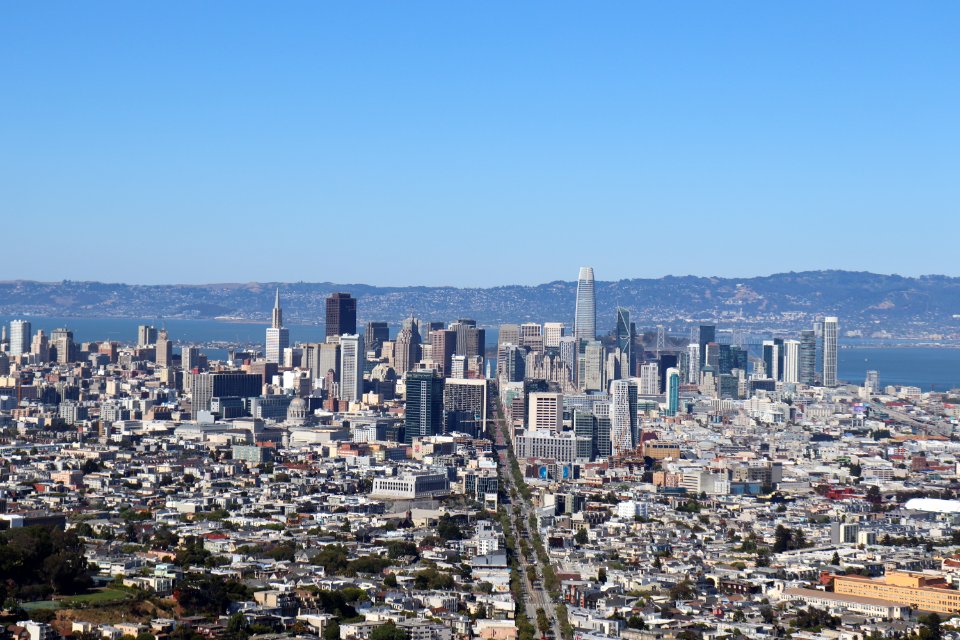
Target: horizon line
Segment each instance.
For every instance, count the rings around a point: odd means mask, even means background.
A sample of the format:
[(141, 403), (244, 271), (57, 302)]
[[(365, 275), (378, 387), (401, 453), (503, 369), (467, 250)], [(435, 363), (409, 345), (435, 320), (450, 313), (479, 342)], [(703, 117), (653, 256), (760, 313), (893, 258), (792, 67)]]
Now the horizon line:
[[(329, 285), (337, 287), (372, 287), (384, 289), (406, 289), (417, 288), (446, 289), (491, 289), (513, 287), (527, 287), (531, 288), (558, 283), (576, 285), (577, 279), (565, 280), (559, 279), (529, 284), (513, 283), (473, 286), (430, 284), (385, 285), (362, 282), (343, 282), (299, 280), (295, 281), (268, 280), (260, 281), (256, 280), (227, 282), (165, 283), (143, 283), (86, 279), (43, 280), (26, 278), (0, 279), (0, 286), (20, 284), (59, 285), (66, 283), (112, 285), (135, 287), (233, 287), (299, 285)], [(693, 278), (707, 280), (752, 280), (779, 276), (836, 273), (869, 275), (910, 279), (939, 278), (960, 279), (960, 276), (932, 273), (913, 275), (904, 275), (896, 273), (885, 273), (862, 270), (832, 269), (811, 270), (798, 271), (780, 271), (762, 275), (738, 276), (726, 276), (687, 274), (682, 275), (668, 274), (657, 276), (619, 278), (614, 280), (595, 279), (595, 283), (615, 283), (640, 280), (656, 281), (674, 278), (678, 279)]]

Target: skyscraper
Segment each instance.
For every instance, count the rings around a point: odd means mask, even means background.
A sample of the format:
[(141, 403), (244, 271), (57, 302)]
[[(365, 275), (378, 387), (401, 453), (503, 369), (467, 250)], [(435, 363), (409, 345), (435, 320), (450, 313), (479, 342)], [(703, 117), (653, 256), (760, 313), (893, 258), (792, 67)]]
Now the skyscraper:
[(563, 338), (565, 334), (565, 328), (563, 323), (555, 322), (548, 322), (543, 325), (544, 348), (559, 348), (561, 338)]
[(702, 368), (700, 356), (701, 352), (700, 344), (691, 342), (687, 346), (687, 382), (694, 384), (700, 384), (700, 372)]
[(43, 330), (39, 330), (34, 336), (31, 345), (31, 354), (35, 355), (40, 362), (46, 362), (50, 359), (49, 341)]
[(779, 368), (780, 359), (779, 352), (779, 346), (772, 340), (765, 340), (762, 345), (762, 357), (764, 364), (767, 377), (773, 380), (782, 380)]
[(579, 345), (582, 350), (577, 359), (578, 369), (578, 384), (581, 389), (587, 391), (602, 391), (606, 388), (605, 379), (605, 349), (601, 341), (595, 340), (586, 341), (580, 340)]
[[(173, 356), (173, 344), (169, 339), (165, 327), (159, 331), (156, 343), (156, 365), (163, 367), (172, 366)], [(59, 348), (58, 350), (58, 358), (59, 356)]]
[(784, 340), (784, 368), (782, 380), (786, 383), (800, 383), (800, 341), (796, 340)]
[(25, 320), (13, 320), (10, 324), (10, 341), (9, 352), (10, 356), (17, 356), (30, 353), (32, 331), (30, 322)]
[(698, 345), (699, 343), (699, 367), (701, 370), (705, 366), (707, 354), (706, 345), (716, 341), (716, 325), (700, 325), (699, 330)]
[(377, 321), (367, 323), (365, 333), (365, 348), (375, 352), (379, 355), (384, 342), (389, 341), (389, 330), (387, 322)]
[(575, 338), (591, 341), (596, 340), (596, 309), (594, 271), (592, 267), (581, 267), (579, 273), (576, 300), (574, 334)]
[(341, 370), (339, 390), (339, 399), (344, 401), (355, 402), (359, 401), (363, 394), (363, 379), (365, 355), (363, 337), (358, 334), (341, 335), (340, 341), (341, 355)]
[(815, 384), (816, 376), (816, 354), (817, 350), (816, 333), (814, 330), (802, 330), (800, 334), (799, 361), (799, 382), (806, 385), (811, 385)]
[(554, 432), (559, 432), (563, 425), (563, 397), (562, 393), (540, 392), (529, 393), (528, 411), (529, 415), (527, 428), (532, 431), (543, 430)]
[(414, 323), (409, 326), (405, 326), (399, 333), (395, 341), (394, 354), (394, 366), (395, 370), (399, 376), (413, 369), (415, 365), (419, 360), (420, 340), (419, 334)]
[(452, 358), (456, 350), (456, 339), (457, 335), (455, 331), (446, 329), (439, 329), (433, 331), (430, 336), (430, 341), (432, 349), (432, 359), (438, 368), (441, 377), (445, 377), (449, 376), (451, 372)]
[(532, 351), (542, 352), (544, 344), (543, 335), (543, 327), (537, 323), (522, 323), (519, 328), (520, 333), (519, 335), (520, 341), (519, 346), (527, 348)]
[(456, 335), (456, 349), (455, 353), (469, 358), (478, 356), (483, 357), (485, 350), (485, 330), (477, 327), (476, 321), (471, 319), (458, 319), (457, 321), (450, 324), (449, 329), (455, 331)]
[(138, 325), (138, 332), (137, 347), (145, 347), (156, 343), (157, 335), (157, 331), (155, 327), (151, 325)]
[(635, 448), (634, 433), (637, 422), (638, 395), (636, 385), (626, 380), (618, 380), (612, 382), (610, 386), (611, 401), (610, 406), (610, 438), (613, 456), (623, 455)]
[(274, 307), (272, 313), (272, 320), (271, 327), (266, 330), (266, 361), (270, 363), (281, 363), (283, 356), (284, 350), (289, 347), (289, 330), (283, 326), (282, 319), (282, 310), (280, 304), (280, 297), (279, 290), (277, 288)]
[(66, 364), (73, 361), (75, 346), (73, 340), (73, 333), (69, 329), (63, 328), (54, 329), (51, 335), (51, 345), (56, 349), (57, 361), (58, 364)]
[(183, 370), (188, 372), (199, 366), (199, 350), (197, 347), (185, 346), (181, 350), (181, 367)]
[(666, 412), (666, 416), (676, 416), (679, 409), (679, 399), (680, 373), (678, 369), (672, 367), (667, 369), (665, 374), (666, 382), (666, 401), (667, 405)]
[(326, 337), (339, 336), (345, 334), (356, 334), (357, 306), (357, 301), (348, 293), (337, 292), (330, 295), (326, 300)]
[(825, 317), (823, 324), (823, 385), (826, 387), (835, 387), (838, 383), (837, 377), (838, 337), (838, 317)]
[(441, 434), (444, 424), (443, 400), (444, 386), (444, 380), (433, 370), (409, 372), (405, 380), (406, 395), (405, 414), (404, 420), (405, 432), (404, 443), (412, 444), (414, 438)]
[(621, 358), (621, 377), (627, 378), (634, 375), (635, 367), (634, 347), (635, 327), (631, 321), (629, 311), (623, 307), (617, 307), (616, 314), (617, 315), (615, 332), (616, 340), (616, 347), (620, 350)]

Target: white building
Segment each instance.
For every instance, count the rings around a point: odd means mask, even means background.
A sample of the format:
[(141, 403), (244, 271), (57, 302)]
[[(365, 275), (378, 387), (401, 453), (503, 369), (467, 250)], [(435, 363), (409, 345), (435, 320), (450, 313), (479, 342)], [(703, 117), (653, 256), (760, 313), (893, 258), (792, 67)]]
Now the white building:
[(445, 475), (430, 473), (410, 473), (397, 477), (388, 477), (376, 478), (370, 495), (374, 498), (399, 499), (410, 499), (429, 498), (450, 495), (449, 481)]
[(529, 394), (528, 402), (529, 406), (528, 429), (532, 431), (544, 431), (558, 432), (562, 429), (563, 415), (563, 393), (534, 392)]
[(344, 401), (357, 402), (361, 399), (363, 390), (363, 368), (365, 357), (363, 338), (360, 334), (345, 334), (340, 337), (341, 361), (341, 374), (339, 391), (340, 391), (339, 399)]
[(838, 317), (825, 317), (823, 325), (823, 385), (826, 387), (835, 387), (838, 383), (837, 377), (838, 339)]

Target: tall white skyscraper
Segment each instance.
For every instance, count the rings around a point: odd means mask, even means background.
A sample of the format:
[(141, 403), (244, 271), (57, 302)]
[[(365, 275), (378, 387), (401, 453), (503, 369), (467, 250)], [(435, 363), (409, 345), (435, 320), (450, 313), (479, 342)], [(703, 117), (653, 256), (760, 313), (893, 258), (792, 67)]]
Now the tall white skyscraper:
[(610, 433), (611, 451), (614, 456), (622, 455), (634, 449), (634, 427), (636, 423), (637, 399), (637, 386), (628, 380), (616, 380), (611, 383), (610, 388), (611, 399), (610, 408)]
[(659, 373), (659, 365), (655, 362), (642, 364), (640, 371), (640, 395), (647, 396), (659, 395), (660, 384)]
[(275, 305), (272, 312), (272, 318), (271, 327), (266, 330), (266, 361), (272, 363), (281, 363), (285, 349), (289, 348), (289, 330), (283, 327), (282, 318), (282, 310), (280, 304), (279, 288), (276, 292)]
[(564, 324), (556, 322), (548, 322), (543, 325), (543, 337), (544, 347), (549, 348), (560, 348), (560, 340), (564, 335)]
[(592, 267), (581, 267), (579, 272), (576, 301), (574, 334), (575, 338), (591, 341), (596, 340), (596, 310), (594, 273)]
[(786, 383), (800, 383), (800, 341), (796, 340), (784, 340), (784, 364), (783, 381)]
[(363, 368), (365, 357), (363, 338), (360, 334), (345, 334), (340, 337), (341, 361), (340, 392), (339, 399), (352, 402), (359, 401), (362, 396), (363, 388)]
[(9, 354), (12, 356), (17, 356), (30, 353), (32, 328), (30, 322), (25, 320), (13, 320), (10, 324), (10, 339)]
[(823, 385), (826, 387), (833, 387), (837, 386), (838, 329), (838, 317), (825, 317), (823, 325)]
[(699, 384), (700, 380), (700, 345), (695, 342), (691, 342), (687, 347), (688, 358), (687, 361), (688, 365), (687, 378), (688, 383)]

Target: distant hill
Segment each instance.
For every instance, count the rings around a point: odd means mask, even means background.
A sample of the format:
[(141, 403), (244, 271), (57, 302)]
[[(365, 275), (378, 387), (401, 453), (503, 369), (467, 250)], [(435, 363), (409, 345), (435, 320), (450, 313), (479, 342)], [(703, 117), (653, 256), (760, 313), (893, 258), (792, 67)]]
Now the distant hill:
[[(152, 286), (66, 281), (53, 283), (14, 281), (0, 283), (0, 314), (81, 317), (160, 318), (213, 318), (225, 316), (253, 320), (268, 319), (275, 287), (280, 286), (287, 323), (322, 323), (325, 296), (334, 291), (348, 291), (358, 298), (360, 320), (384, 320), (395, 323), (412, 313), (425, 319), (450, 320), (460, 317), (471, 317), (486, 325), (532, 320), (572, 322), (576, 282), (557, 281), (534, 286), (509, 286), (486, 288), (418, 287), (381, 287), (359, 284), (307, 283), (254, 283)], [(808, 326), (816, 315), (838, 315), (845, 330), (888, 331), (899, 335), (957, 331), (958, 323), (952, 316), (960, 313), (960, 278), (941, 276), (903, 277), (862, 272), (814, 271), (740, 279), (686, 276), (597, 282), (598, 327), (612, 327), (616, 305), (630, 308), (639, 327), (716, 319), (720, 324), (769, 329)]]

